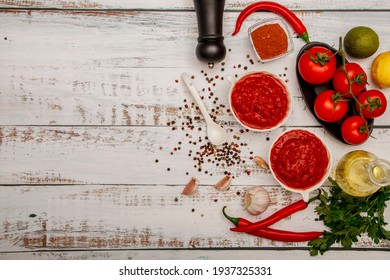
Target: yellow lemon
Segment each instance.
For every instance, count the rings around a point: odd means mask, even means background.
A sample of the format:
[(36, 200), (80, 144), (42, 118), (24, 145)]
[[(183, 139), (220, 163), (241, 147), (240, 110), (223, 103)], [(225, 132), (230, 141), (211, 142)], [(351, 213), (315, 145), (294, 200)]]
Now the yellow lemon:
[(383, 52), (376, 57), (372, 64), (372, 66), (371, 73), (373, 82), (380, 88), (383, 88), (390, 87), (390, 52)]

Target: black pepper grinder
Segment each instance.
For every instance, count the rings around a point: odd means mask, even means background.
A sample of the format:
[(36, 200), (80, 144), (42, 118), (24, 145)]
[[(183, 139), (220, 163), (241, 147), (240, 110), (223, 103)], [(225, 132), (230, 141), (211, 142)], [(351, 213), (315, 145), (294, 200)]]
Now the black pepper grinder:
[(210, 69), (214, 67), (214, 63), (222, 61), (225, 57), (226, 53), (226, 48), (223, 41), (224, 39), (223, 34), (223, 16), (225, 0), (194, 0), (194, 4), (197, 17), (199, 37), (197, 38), (198, 44), (196, 48), (196, 55), (198, 59), (203, 62), (207, 62)]

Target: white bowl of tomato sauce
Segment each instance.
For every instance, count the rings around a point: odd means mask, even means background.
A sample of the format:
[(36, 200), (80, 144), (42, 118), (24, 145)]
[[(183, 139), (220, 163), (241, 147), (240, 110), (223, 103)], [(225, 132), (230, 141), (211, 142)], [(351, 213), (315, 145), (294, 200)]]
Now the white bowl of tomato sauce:
[(276, 76), (267, 72), (251, 72), (237, 79), (230, 76), (227, 78), (232, 84), (229, 94), (229, 104), (233, 115), (238, 122), (247, 129), (254, 131), (269, 131), (277, 128), (284, 124), (290, 115), (291, 109), (291, 95), (286, 84)]
[(271, 173), (281, 186), (292, 192), (300, 193), (305, 201), (309, 201), (309, 193), (321, 187), (328, 177), (331, 169), (331, 155), (329, 149), (324, 141), (314, 134), (308, 131), (300, 129), (294, 129), (285, 132), (274, 141), (269, 152), (269, 162)]

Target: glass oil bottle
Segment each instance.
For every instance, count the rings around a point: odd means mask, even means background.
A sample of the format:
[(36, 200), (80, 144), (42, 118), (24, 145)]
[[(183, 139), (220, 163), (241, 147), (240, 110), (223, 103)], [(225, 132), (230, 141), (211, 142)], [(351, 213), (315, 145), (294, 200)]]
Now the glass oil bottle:
[(375, 155), (369, 152), (362, 150), (355, 150), (344, 155), (339, 161), (336, 167), (335, 176), (335, 180), (343, 191), (353, 196), (362, 197), (368, 196), (378, 191), (381, 187), (390, 185), (390, 162), (384, 159), (380, 159)]

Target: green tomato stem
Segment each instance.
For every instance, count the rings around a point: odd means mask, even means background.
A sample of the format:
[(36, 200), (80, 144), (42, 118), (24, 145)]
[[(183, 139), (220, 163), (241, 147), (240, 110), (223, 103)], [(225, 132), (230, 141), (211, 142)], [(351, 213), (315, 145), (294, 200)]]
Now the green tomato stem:
[(352, 83), (351, 79), (350, 79), (346, 69), (346, 56), (342, 46), (342, 38), (340, 35), (339, 42), (339, 49), (338, 51), (342, 59), (342, 69), (345, 75), (348, 82), (349, 88), (349, 92), (348, 94), (352, 96), (352, 97), (358, 105), (359, 107), (359, 114), (365, 121), (365, 125), (366, 131), (368, 131), (368, 124), (366, 119), (364, 118), (363, 113), (363, 104), (360, 103), (357, 98), (353, 93), (352, 88)]

